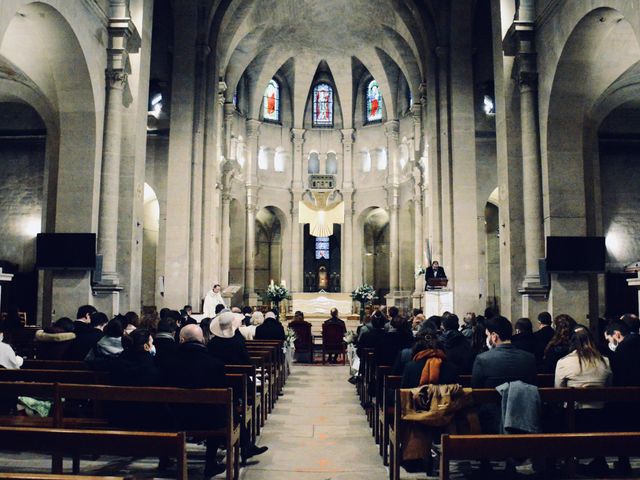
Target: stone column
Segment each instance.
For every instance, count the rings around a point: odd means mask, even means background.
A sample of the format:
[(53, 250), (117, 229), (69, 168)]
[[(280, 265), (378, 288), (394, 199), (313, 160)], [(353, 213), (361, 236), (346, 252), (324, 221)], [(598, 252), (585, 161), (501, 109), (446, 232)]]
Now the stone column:
[(220, 223), (221, 227), (221, 242), (220, 265), (219, 281), (222, 285), (227, 286), (229, 282), (229, 266), (230, 244), (230, 195), (226, 189), (222, 191), (221, 198), (221, 219)]
[(343, 185), (342, 192), (344, 196), (345, 208), (345, 214), (342, 232), (341, 267), (340, 287), (342, 292), (350, 292), (354, 289), (353, 282), (354, 243), (353, 228), (353, 196), (354, 192), (353, 183), (353, 153), (354, 129), (341, 129), (342, 136), (343, 152)]
[(301, 199), (303, 191), (303, 150), (305, 129), (291, 128), (291, 139), (293, 146), (293, 156), (292, 187), (291, 191), (292, 195), (291, 222), (291, 292), (299, 292), (303, 291), (303, 227), (299, 222), (299, 218), (298, 203)]
[(538, 259), (544, 258), (544, 231), (542, 205), (541, 161), (537, 103), (537, 73), (535, 51), (534, 24), (533, 19), (527, 19), (527, 10), (517, 15), (523, 20), (515, 20), (505, 40), (505, 55), (516, 56), (512, 74), (518, 85), (520, 93), (521, 146), (522, 150), (522, 177), (525, 259), (525, 275), (519, 292), (523, 294), (522, 303), (522, 315), (532, 318), (547, 307), (546, 300), (547, 288), (540, 285), (539, 276)]
[(246, 206), (245, 251), (245, 290), (244, 294), (245, 300), (249, 305), (257, 305), (257, 296), (255, 292), (255, 219), (257, 203), (257, 194), (258, 190), (257, 179), (257, 166), (258, 142), (260, 126), (260, 122), (255, 119), (246, 119), (246, 128), (248, 151), (245, 167)]
[[(414, 265), (423, 265), (424, 261), (423, 254), (425, 246), (425, 243), (423, 235), (423, 216), (422, 211), (423, 207), (422, 190), (422, 186), (419, 184), (415, 186), (414, 201)], [(424, 276), (415, 277), (414, 288), (414, 297), (420, 298), (424, 289)]]
[(399, 288), (399, 258), (400, 254), (399, 241), (399, 176), (398, 153), (399, 129), (399, 122), (396, 120), (391, 120), (385, 123), (385, 131), (387, 139), (388, 162), (389, 172), (388, 179), (389, 187), (388, 191), (389, 195), (390, 261), (389, 279), (390, 283), (390, 295), (394, 295)]
[(224, 121), (225, 141), (224, 145), (225, 157), (228, 159), (235, 157), (235, 153), (236, 152), (232, 153), (231, 141), (232, 137), (232, 129), (235, 107), (232, 102), (227, 102), (223, 104), (224, 117)]
[(253, 186), (247, 186), (246, 191), (246, 224), (245, 253), (245, 299), (249, 305), (255, 305), (257, 300), (257, 296), (255, 292), (255, 253), (256, 234), (255, 225), (256, 219), (257, 187)]
[(118, 286), (117, 259), (118, 204), (120, 191), (120, 165), (122, 144), (123, 96), (127, 83), (127, 71), (128, 43), (134, 28), (131, 21), (127, 1), (112, 2), (109, 11), (109, 21), (108, 28), (109, 36), (107, 53), (105, 119), (104, 123), (99, 222), (98, 227), (98, 252), (103, 255), (103, 263), (102, 284)]

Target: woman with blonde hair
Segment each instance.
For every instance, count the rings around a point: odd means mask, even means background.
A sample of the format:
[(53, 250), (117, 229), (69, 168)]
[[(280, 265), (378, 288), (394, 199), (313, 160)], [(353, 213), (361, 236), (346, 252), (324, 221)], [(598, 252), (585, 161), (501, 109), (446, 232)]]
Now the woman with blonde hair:
[(555, 372), (557, 362), (563, 357), (570, 353), (570, 341), (577, 324), (575, 320), (570, 316), (565, 314), (560, 314), (553, 319), (555, 333), (547, 345), (544, 351), (542, 367), (542, 373), (551, 374)]
[(251, 324), (247, 326), (243, 326), (239, 327), (239, 331), (246, 340), (253, 340), (255, 337), (255, 331), (257, 326), (261, 325), (264, 321), (264, 314), (260, 311), (255, 311), (251, 316)]

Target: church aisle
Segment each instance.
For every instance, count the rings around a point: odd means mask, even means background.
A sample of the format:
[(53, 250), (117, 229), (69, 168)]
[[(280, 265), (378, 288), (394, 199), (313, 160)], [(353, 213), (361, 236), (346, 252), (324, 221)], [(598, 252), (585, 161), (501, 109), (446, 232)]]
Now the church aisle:
[(242, 469), (241, 480), (287, 480), (291, 479), (310, 480), (384, 480), (388, 478), (387, 470), (383, 465), (353, 385), (347, 383), (348, 367), (336, 366), (316, 366), (294, 365), (285, 386), (284, 395), (280, 398), (261, 435), (259, 445), (269, 445), (269, 451), (258, 457), (259, 461)]

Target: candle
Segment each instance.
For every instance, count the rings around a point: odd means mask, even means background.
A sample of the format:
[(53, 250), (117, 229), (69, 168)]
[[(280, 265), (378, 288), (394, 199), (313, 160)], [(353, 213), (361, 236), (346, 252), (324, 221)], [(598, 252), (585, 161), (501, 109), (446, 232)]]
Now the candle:
[(270, 286), (274, 286), (274, 281), (275, 280), (271, 279), (270, 284)]
[(286, 281), (284, 280), (281, 281), (281, 286), (285, 288), (286, 288)]

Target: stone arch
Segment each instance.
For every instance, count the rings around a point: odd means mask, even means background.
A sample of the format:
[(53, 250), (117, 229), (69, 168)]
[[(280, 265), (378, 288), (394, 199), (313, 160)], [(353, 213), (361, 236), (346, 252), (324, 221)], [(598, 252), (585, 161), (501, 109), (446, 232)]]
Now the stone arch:
[[(99, 134), (103, 124), (104, 79), (97, 75), (102, 73), (102, 58), (87, 53), (86, 45), (96, 40), (89, 36), (89, 28), (78, 28), (82, 23), (68, 2), (52, 2), (55, 6), (39, 2), (21, 5), (14, 16), (4, 25), (0, 25), (0, 71), (0, 97), (18, 94), (41, 114), (47, 129), (45, 161), (45, 182), (43, 208), (43, 232), (93, 232), (97, 230), (102, 138)], [(57, 276), (47, 271), (41, 280), (39, 314), (44, 324), (48, 324), (52, 310), (67, 311), (68, 305), (85, 304), (90, 290), (90, 276), (87, 271), (76, 275), (76, 285), (71, 289)], [(53, 299), (53, 289), (60, 294)], [(75, 18), (72, 23), (66, 17)]]
[(268, 205), (259, 209), (256, 214), (256, 247), (255, 270), (255, 284), (258, 290), (262, 290), (272, 279), (279, 284), (283, 279), (288, 279), (289, 273), (289, 266), (284, 254), (288, 232), (287, 217), (279, 207), (272, 205)]
[(389, 243), (390, 239), (389, 222), (389, 215), (386, 209), (376, 206), (365, 207), (358, 216), (356, 223), (357, 227), (356, 231), (359, 238), (356, 240), (362, 257), (357, 267), (360, 271), (361, 282), (372, 284), (378, 293), (378, 297), (382, 298), (389, 290)]
[[(546, 115), (541, 118), (541, 140), (543, 192), (543, 203), (546, 235), (594, 235), (599, 231), (599, 185), (599, 167), (597, 141), (597, 125), (592, 116), (593, 108), (612, 85), (640, 61), (640, 47), (636, 31), (620, 10), (603, 7), (589, 11), (576, 22), (563, 47), (553, 76)], [(594, 278), (570, 276), (553, 280), (550, 302), (551, 311), (573, 311), (579, 317), (585, 317), (589, 311), (594, 319), (601, 309), (599, 303), (604, 286)], [(569, 288), (576, 293), (570, 297), (553, 294), (555, 290), (560, 292)], [(544, 113), (545, 103), (541, 101), (541, 113)], [(576, 83), (576, 73), (582, 80)]]
[(144, 183), (143, 210), (143, 230), (142, 263), (141, 288), (142, 292), (142, 304), (146, 306), (156, 305), (160, 304), (159, 292), (156, 292), (156, 281), (158, 268), (157, 253), (159, 237), (160, 223), (160, 205), (155, 191), (148, 183)]

